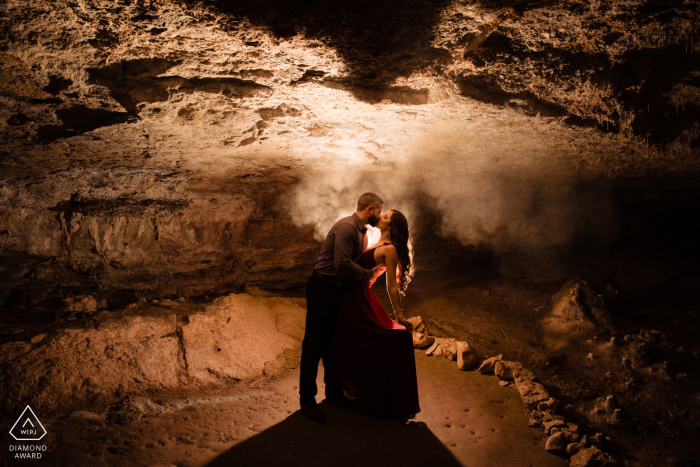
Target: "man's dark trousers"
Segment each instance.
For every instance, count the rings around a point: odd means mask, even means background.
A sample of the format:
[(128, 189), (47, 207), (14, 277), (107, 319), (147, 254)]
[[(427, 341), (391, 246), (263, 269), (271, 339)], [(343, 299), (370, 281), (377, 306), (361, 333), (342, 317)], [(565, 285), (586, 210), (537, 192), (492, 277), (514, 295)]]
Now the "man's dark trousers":
[(305, 333), (302, 345), (302, 350), (300, 368), (300, 383), (299, 387), (301, 403), (306, 405), (314, 404), (317, 391), (316, 381), (319, 362), (323, 359), (324, 369), (324, 382), (328, 382), (327, 378), (329, 363), (330, 349), (337, 315), (342, 295), (342, 286), (339, 281), (329, 278), (325, 278), (316, 272), (307, 280), (306, 287), (307, 312)]

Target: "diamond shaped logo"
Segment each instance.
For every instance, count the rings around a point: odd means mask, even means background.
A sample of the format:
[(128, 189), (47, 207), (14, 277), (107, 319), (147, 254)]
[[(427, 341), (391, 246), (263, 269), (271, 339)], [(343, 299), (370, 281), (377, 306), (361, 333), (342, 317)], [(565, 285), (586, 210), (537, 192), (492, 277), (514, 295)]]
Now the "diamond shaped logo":
[(18, 441), (40, 441), (47, 433), (47, 432), (28, 404), (10, 431), (10, 434)]

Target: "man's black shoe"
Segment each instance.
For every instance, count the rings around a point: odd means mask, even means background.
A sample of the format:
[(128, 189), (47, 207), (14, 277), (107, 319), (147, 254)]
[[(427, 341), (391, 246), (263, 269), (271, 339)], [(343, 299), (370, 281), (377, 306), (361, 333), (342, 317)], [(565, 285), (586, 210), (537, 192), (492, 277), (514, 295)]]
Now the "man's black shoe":
[(303, 413), (313, 420), (319, 422), (326, 422), (326, 415), (317, 404), (308, 404), (300, 403), (301, 409)]

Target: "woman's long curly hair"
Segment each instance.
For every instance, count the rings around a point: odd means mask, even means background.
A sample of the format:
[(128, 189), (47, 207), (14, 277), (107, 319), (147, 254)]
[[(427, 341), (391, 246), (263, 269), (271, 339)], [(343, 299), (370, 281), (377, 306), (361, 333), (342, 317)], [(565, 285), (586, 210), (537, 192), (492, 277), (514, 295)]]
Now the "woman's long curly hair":
[(391, 209), (392, 214), (390, 228), (390, 238), (397, 251), (398, 259), (397, 284), (400, 295), (405, 297), (405, 291), (415, 272), (415, 267), (413, 261), (413, 246), (406, 217), (399, 211)]

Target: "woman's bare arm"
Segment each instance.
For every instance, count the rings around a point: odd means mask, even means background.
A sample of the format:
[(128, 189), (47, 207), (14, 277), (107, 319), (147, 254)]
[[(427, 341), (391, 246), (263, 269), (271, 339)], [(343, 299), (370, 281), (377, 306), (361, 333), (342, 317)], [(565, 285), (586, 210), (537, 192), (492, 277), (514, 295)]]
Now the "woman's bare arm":
[(384, 256), (386, 267), (387, 289), (394, 312), (398, 322), (405, 327), (410, 333), (412, 330), (412, 326), (410, 322), (405, 319), (401, 303), (396, 276), (398, 261), (398, 257), (394, 246), (391, 245), (386, 248)]

